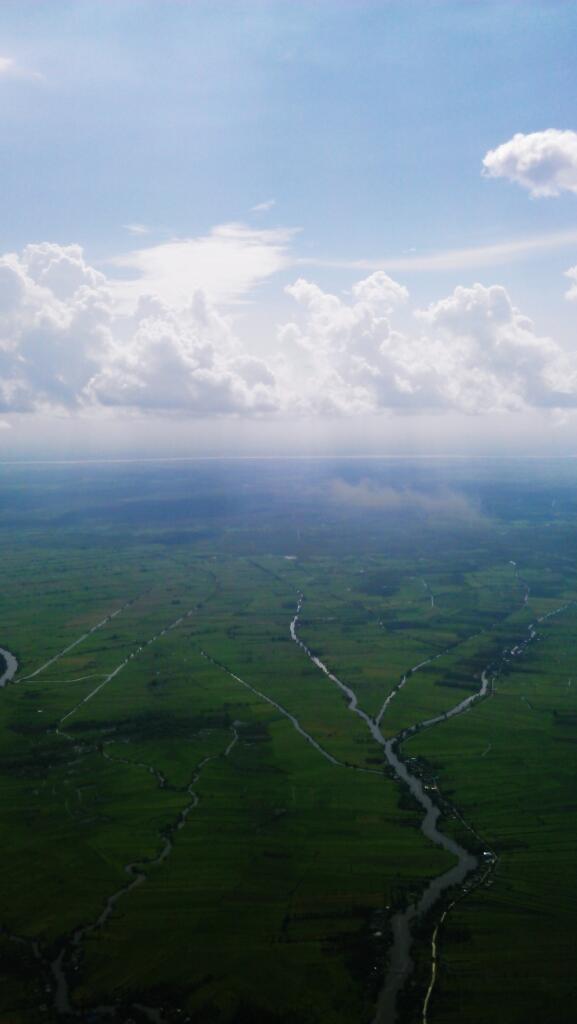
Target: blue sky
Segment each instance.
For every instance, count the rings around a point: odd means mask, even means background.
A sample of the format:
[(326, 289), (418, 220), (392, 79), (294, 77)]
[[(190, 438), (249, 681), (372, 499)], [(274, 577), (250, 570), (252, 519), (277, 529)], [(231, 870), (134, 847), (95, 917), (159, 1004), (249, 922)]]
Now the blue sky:
[[(362, 448), (368, 416), (394, 417), (399, 411), (384, 382), (378, 399), (367, 400), (367, 379), (353, 376), (340, 339), (338, 360), (308, 366), (325, 394), (337, 372), (338, 390), (323, 408), (302, 397), (302, 383), (287, 371), (282, 329), (295, 321), (301, 333), (299, 352), (328, 347), (326, 322), (323, 335), (307, 292), (296, 297), (284, 290), (300, 277), (349, 303), (354, 283), (381, 269), (410, 291), (410, 311), (401, 295), (398, 331), (447, 330), (445, 314), (414, 322), (414, 314), (476, 284), (503, 287), (513, 307), (533, 320), (536, 337), (547, 337), (572, 356), (575, 306), (563, 297), (570, 284), (563, 274), (577, 262), (577, 194), (567, 185), (556, 196), (537, 198), (500, 164), (493, 178), (481, 175), (483, 157), (517, 135), (576, 131), (577, 6), (553, 0), (405, 0), (401, 2), (174, 0), (52, 0), (48, 3), (4, 0), (0, 14), (1, 253), (17, 253), (37, 243), (83, 248), (83, 265), (103, 275), (125, 320), (106, 321), (108, 349), (91, 363), (92, 376), (76, 374), (74, 396), (59, 341), (59, 366), (42, 342), (17, 339), (11, 323), (3, 346), (39, 363), (4, 399), (2, 445), (33, 444), (35, 426), (69, 417), (84, 422), (106, 414), (102, 437), (123, 421), (178, 416), (186, 438), (201, 419), (226, 439), (226, 417), (253, 423), (245, 430), (254, 437), (271, 418), (279, 435), (298, 419), (313, 422), (349, 416)], [(143, 334), (142, 317), (127, 324), (128, 302), (149, 291), (178, 307), (201, 289), (217, 319), (200, 341), (214, 351), (210, 368), (190, 347), (190, 331), (199, 337), (199, 319), (180, 327), (188, 370), (212, 373), (206, 389), (195, 377), (188, 400), (165, 379), (163, 400), (136, 400), (150, 390), (151, 371), (137, 376), (147, 360), (177, 369), (174, 350), (134, 341)], [(420, 393), (401, 413), (424, 420), (433, 412), (441, 435), (451, 416), (474, 416), (481, 438), (484, 429), (480, 407), (486, 407), (488, 383), (476, 404), (469, 395), (480, 355), (469, 358), (466, 397), (444, 406), (414, 369), (417, 355), (410, 339), (394, 364), (401, 394)], [(572, 443), (570, 400), (544, 400), (536, 384), (525, 380), (512, 397), (503, 394), (496, 407), (499, 414), (556, 416), (568, 444)], [(439, 355), (447, 382), (462, 335), (453, 330), (452, 351)], [(553, 391), (574, 371), (555, 362)], [(509, 245), (527, 239), (542, 240), (533, 250), (513, 253)], [(431, 253), (458, 252), (440, 267), (426, 263)], [(519, 363), (495, 366), (489, 372), (519, 377)], [(238, 226), (232, 240), (213, 229), (233, 223)], [(39, 284), (30, 265), (19, 263), (18, 273)], [(392, 317), (386, 295), (374, 318)], [(193, 240), (190, 250), (166, 247), (173, 241)], [(458, 251), (488, 248), (488, 253), (460, 258)], [(48, 302), (52, 322), (68, 315)], [(206, 275), (207, 238), (215, 270)], [(182, 281), (182, 289), (163, 291), (169, 279)], [(137, 278), (132, 292), (117, 281)], [(381, 361), (369, 373), (386, 375)], [(216, 279), (222, 246), (222, 283)], [(474, 345), (491, 344), (481, 332)], [(243, 359), (240, 383), (232, 379)]]
[(413, 246), (435, 248), (465, 245), (577, 221), (571, 199), (545, 208), (508, 188), (488, 187), (479, 174), (483, 153), (515, 133), (570, 126), (575, 115), (577, 11), (573, 3), (494, 2), (298, 2), (111, 2), (19, 2), (2, 4), (4, 51), (46, 76), (43, 84), (15, 79), (4, 84), (2, 221), (8, 244), (21, 244), (38, 237), (64, 241), (80, 237), (102, 255), (117, 241), (122, 222), (146, 220), (169, 231), (200, 234), (213, 224), (246, 217), (251, 206), (276, 196), (275, 218), (303, 227), (303, 244), (321, 255), (377, 257)]

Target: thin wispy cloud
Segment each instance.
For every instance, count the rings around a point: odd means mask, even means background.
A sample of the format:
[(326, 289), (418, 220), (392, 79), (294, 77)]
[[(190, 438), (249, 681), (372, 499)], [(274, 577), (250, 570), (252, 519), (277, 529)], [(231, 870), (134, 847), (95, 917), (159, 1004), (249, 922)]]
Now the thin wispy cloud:
[(271, 210), (276, 204), (276, 200), (272, 198), (265, 201), (259, 203), (251, 207), (251, 212), (267, 212)]
[(565, 272), (565, 276), (569, 278), (572, 283), (571, 286), (565, 294), (566, 298), (572, 301), (577, 300), (577, 266), (573, 266)]
[(150, 229), (148, 225), (141, 223), (131, 223), (123, 225), (124, 229), (134, 236), (144, 236), (150, 233)]
[(39, 81), (43, 80), (44, 76), (38, 72), (21, 65), (16, 59), (8, 56), (0, 56), (0, 79), (7, 79), (11, 78)]
[(340, 260), (306, 257), (296, 260), (300, 265), (363, 271), (370, 271), (382, 269), (388, 272), (437, 272), (466, 270), (500, 265), (516, 259), (520, 260), (538, 253), (577, 245), (577, 227), (569, 230), (486, 245), (444, 250), (430, 253), (366, 259)]
[[(123, 279), (110, 282), (116, 297), (130, 304), (135, 304), (142, 295), (153, 294), (172, 304), (181, 305), (190, 303), (196, 291), (202, 291), (216, 302), (237, 302), (259, 283), (290, 264), (288, 246), (295, 233), (292, 229), (255, 229), (239, 223), (215, 226), (208, 235), (192, 238), (178, 239), (119, 255), (109, 261), (109, 265), (125, 272)], [(130, 280), (126, 277), (126, 271), (131, 274)]]

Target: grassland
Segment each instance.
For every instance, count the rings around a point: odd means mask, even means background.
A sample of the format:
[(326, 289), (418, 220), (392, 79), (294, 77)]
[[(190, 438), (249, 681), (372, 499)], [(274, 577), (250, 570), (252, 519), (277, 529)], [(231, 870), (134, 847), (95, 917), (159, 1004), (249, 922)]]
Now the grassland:
[[(493, 695), (470, 713), (420, 734), (405, 745), (500, 858), (487, 886), (457, 903), (441, 932), (442, 964), (430, 1007), (429, 1022), (543, 1020), (545, 1005), (556, 1007), (552, 1020), (573, 1020), (577, 1004), (569, 955), (577, 826), (572, 793), (577, 714), (575, 498), (577, 483), (567, 468), (526, 478), (521, 466), (514, 487), (483, 465), (472, 475), (447, 470), (450, 486), (469, 496), (469, 515), (448, 515), (342, 507), (333, 501), (330, 482), (347, 467), (229, 467), (4, 469), (2, 488), (3, 601), (0, 642), (20, 659), (17, 681), (0, 692), (0, 817), (4, 839), (0, 1021), (12, 1024), (60, 1019), (50, 966), (63, 948), (72, 1007), (89, 1018), (99, 1006), (112, 1006), (116, 1020), (147, 1019), (143, 1007), (162, 1009), (162, 1019), (227, 1024), (350, 1024), (371, 1020), (386, 963), (391, 912), (452, 863), (421, 836), (418, 810), (384, 768), (382, 751), (339, 693), (292, 642), (288, 628), (302, 594), (299, 630), (307, 645), (356, 690), (361, 706), (374, 717), (404, 677), (381, 722), (387, 736), (445, 711), (477, 688), (485, 666), (499, 668)], [(448, 482), (394, 465), (380, 470), (382, 481), (446, 493)], [(407, 1020), (417, 1020), (430, 966), (428, 935), (423, 935)], [(95, 921), (113, 893), (122, 893), (109, 917), (74, 946), (74, 930)], [(539, 617), (538, 639), (520, 655), (503, 656)], [(129, 892), (126, 864), (146, 878)], [(463, 833), (459, 819), (447, 819), (446, 829)]]

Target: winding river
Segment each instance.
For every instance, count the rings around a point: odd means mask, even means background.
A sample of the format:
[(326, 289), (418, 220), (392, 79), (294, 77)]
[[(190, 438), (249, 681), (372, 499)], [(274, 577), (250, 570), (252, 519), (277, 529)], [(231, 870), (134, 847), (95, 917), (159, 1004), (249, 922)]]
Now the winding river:
[[(480, 689), (443, 713), (404, 729), (396, 736), (386, 739), (381, 730), (381, 722), (391, 700), (414, 672), (440, 655), (434, 656), (408, 670), (384, 702), (377, 716), (373, 717), (361, 708), (355, 691), (330, 670), (299, 636), (298, 625), (305, 597), (300, 593), (294, 616), (290, 623), (290, 637), (321, 673), (346, 696), (349, 710), (363, 721), (372, 737), (379, 744), (396, 779), (407, 787), (424, 812), (421, 829), (426, 838), (452, 855), (456, 862), (451, 868), (429, 882), (417, 901), (397, 911), (391, 919), (392, 943), (388, 967), (378, 1001), (373, 1024), (394, 1024), (398, 1017), (398, 996), (415, 968), (411, 954), (414, 924), (436, 907), (448, 891), (464, 885), (469, 889), (483, 881), (497, 858), (491, 850), (485, 850), (483, 857), (476, 856), (440, 830), (439, 822), (442, 812), (440, 798), (432, 795), (421, 779), (398, 754), (400, 745), (422, 729), (432, 727), (457, 715), (465, 713), (491, 692), (491, 668), (483, 670)], [(42, 957), (37, 942), (9, 936), (17, 942), (25, 942), (52, 975), (54, 1004), (58, 1013), (67, 1016), (79, 1015), (71, 1000), (69, 971), (78, 961), (84, 939), (106, 923), (119, 900), (147, 880), (147, 871), (161, 864), (172, 851), (174, 838), (200, 800), (194, 788), (204, 767), (216, 757), (229, 755), (239, 737), (233, 725), (232, 737), (225, 750), (205, 758), (198, 764), (190, 785), (186, 787), (187, 802), (174, 821), (162, 830), (160, 850), (154, 858), (144, 859), (125, 865), (127, 881), (108, 897), (97, 919), (78, 928), (67, 938), (55, 958)], [(344, 764), (318, 743), (287, 708), (253, 686), (202, 650), (202, 655), (260, 698), (275, 707), (319, 754), (338, 767), (381, 774), (380, 770)], [(180, 625), (195, 609), (191, 610), (157, 633), (145, 644), (139, 647), (60, 720), (58, 731), (64, 736), (63, 723), (114, 678), (123, 667), (146, 646)], [(503, 652), (503, 660), (518, 656), (537, 636), (536, 624), (564, 611), (572, 601), (535, 620), (514, 647)], [(18, 662), (12, 653), (0, 646), (0, 688), (11, 682), (18, 669)], [(445, 899), (443, 912), (433, 932), (431, 981), (424, 1002), (422, 1020), (426, 1024), (428, 1003), (435, 983), (438, 928), (450, 908)], [(139, 762), (138, 767), (148, 770), (162, 789), (168, 781), (155, 766)], [(162, 1021), (162, 1017), (154, 1008), (140, 1007), (152, 1021)], [(97, 1015), (114, 1013), (114, 1007), (98, 1007), (93, 1010)], [(75, 643), (42, 666), (33, 675), (52, 664)], [(103, 757), (111, 757), (102, 746)], [(100, 628), (111, 616), (92, 629)], [(527, 604), (527, 586), (523, 603)]]
[[(386, 759), (396, 778), (407, 787), (425, 813), (420, 826), (425, 837), (457, 858), (454, 866), (430, 881), (419, 900), (396, 912), (391, 920), (392, 942), (388, 967), (378, 1001), (373, 1024), (393, 1024), (398, 1018), (398, 996), (414, 969), (411, 953), (413, 926), (435, 907), (446, 893), (467, 881), (467, 889), (483, 881), (496, 860), (493, 850), (485, 849), (482, 857), (477, 857), (439, 829), (439, 819), (442, 813), (441, 804), (429, 795), (421, 778), (409, 769), (398, 753), (400, 744), (423, 729), (428, 728), (468, 711), (491, 692), (491, 670), (488, 666), (482, 673), (480, 689), (443, 713), (406, 728), (390, 739), (385, 738), (379, 726), (390, 701), (412, 674), (426, 662), (421, 663), (408, 671), (386, 700), (375, 719), (360, 707), (355, 691), (335, 675), (298, 635), (297, 629), (305, 595), (300, 594), (295, 615), (290, 624), (290, 636), (311, 661), (347, 697), (349, 710), (363, 720), (374, 740), (382, 747)], [(538, 634), (534, 623), (527, 627), (525, 636), (512, 649), (503, 651), (503, 658), (519, 656)], [(433, 933), (431, 982), (425, 998), (422, 1019), (426, 1023), (428, 1006), (436, 974), (438, 924)], [(566, 604), (535, 620), (540, 622), (565, 610)], [(524, 599), (527, 604), (527, 590)]]

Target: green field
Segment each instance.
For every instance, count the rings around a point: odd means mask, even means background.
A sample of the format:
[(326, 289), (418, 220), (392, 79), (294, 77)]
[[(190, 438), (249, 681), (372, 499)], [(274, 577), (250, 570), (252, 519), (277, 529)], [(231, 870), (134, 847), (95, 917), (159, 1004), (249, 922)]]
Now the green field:
[[(289, 628), (302, 595), (299, 637), (357, 694), (360, 706), (373, 717), (405, 676), (381, 721), (387, 736), (446, 711), (479, 688), (482, 671), (492, 665), (493, 694), (465, 714), (421, 732), (403, 746), (445, 798), (445, 830), (477, 848), (468, 824), (499, 857), (483, 885), (457, 901), (439, 932), (440, 965), (429, 1006), (428, 1023), (574, 1021), (577, 1003), (571, 953), (577, 843), (574, 790), (577, 723), (577, 472), (569, 465), (458, 466), (309, 464), (227, 464), (2, 468), (0, 482), (3, 585), (0, 643), (20, 660), (16, 679), (0, 692), (0, 814), (3, 842), (0, 1020), (7, 1024), (76, 1019), (58, 1004), (52, 967), (61, 950), (73, 1013), (87, 1020), (187, 1020), (209, 1024), (369, 1024), (385, 974), (392, 914), (452, 864), (452, 857), (423, 838), (420, 809), (389, 772), (380, 747), (340, 692), (291, 639)], [(379, 509), (338, 505), (330, 482), (353, 472), (399, 490), (465, 495), (467, 510)], [(431, 968), (431, 918), (416, 933), (416, 967), (398, 1020), (419, 1022)], [(508, 654), (527, 635), (532, 623), (538, 636), (520, 653)], [(99, 927), (94, 925), (113, 893), (119, 897)]]

